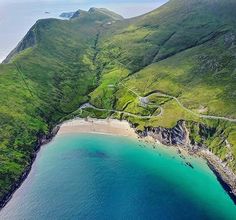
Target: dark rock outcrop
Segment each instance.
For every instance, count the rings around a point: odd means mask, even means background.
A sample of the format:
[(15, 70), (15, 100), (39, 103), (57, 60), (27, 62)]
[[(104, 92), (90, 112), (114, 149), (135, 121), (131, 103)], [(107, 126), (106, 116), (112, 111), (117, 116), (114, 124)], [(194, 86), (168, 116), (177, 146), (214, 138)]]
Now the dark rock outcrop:
[(71, 18), (71, 19), (75, 19), (80, 17), (86, 14), (87, 14), (87, 12), (82, 10), (77, 10), (73, 15)]
[[(200, 123), (192, 124), (192, 125), (198, 126), (198, 133), (194, 135), (199, 135), (201, 141), (197, 143), (191, 135), (191, 126), (187, 122), (180, 120), (173, 128), (151, 127), (145, 127), (144, 131), (136, 131), (140, 137), (145, 137), (150, 136), (154, 138), (154, 140), (158, 141), (163, 144), (169, 146), (177, 146), (185, 149), (190, 153), (201, 157), (206, 159), (209, 167), (214, 173), (217, 177), (218, 180), (236, 205), (236, 187), (235, 176), (231, 170), (226, 166), (222, 162), (218, 157), (211, 153), (209, 153), (207, 146), (203, 143), (208, 137), (212, 137), (216, 131), (214, 128), (209, 128)], [(193, 165), (189, 162), (184, 163), (191, 168), (194, 169)], [(180, 156), (184, 159), (186, 158), (183, 155)]]
[(162, 143), (162, 144), (171, 146), (175, 145), (174, 146), (178, 145), (179, 146), (184, 146), (188, 145), (189, 141), (187, 128), (186, 130), (185, 126), (185, 122), (183, 121), (179, 121), (176, 126), (172, 128), (152, 127), (146, 127), (144, 131), (139, 131), (138, 134), (143, 137), (144, 136), (150, 136)]
[(76, 12), (64, 12), (60, 14), (59, 17), (63, 18), (67, 18), (68, 19), (72, 18), (75, 13)]

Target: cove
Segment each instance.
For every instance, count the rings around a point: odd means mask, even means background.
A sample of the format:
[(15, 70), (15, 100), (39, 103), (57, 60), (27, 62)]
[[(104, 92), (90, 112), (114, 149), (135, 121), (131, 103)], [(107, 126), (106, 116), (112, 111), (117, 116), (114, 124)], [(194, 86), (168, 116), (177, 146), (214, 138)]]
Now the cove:
[(8, 220), (49, 219), (235, 219), (236, 213), (236, 206), (222, 187), (213, 173), (208, 167), (205, 161), (198, 158), (190, 157), (182, 158), (174, 149), (160, 146), (153, 149), (151, 145), (130, 138), (96, 134), (68, 134), (57, 136), (47, 145), (43, 146), (28, 177), (9, 202), (0, 212), (0, 219)]

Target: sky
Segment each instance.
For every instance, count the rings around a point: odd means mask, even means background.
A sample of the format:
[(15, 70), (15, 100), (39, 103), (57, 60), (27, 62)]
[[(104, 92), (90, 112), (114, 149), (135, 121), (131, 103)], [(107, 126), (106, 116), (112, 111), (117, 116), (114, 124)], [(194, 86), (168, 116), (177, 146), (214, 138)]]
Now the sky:
[[(34, 23), (40, 18), (57, 17), (63, 12), (68, 12), (75, 11), (79, 9), (87, 10), (92, 7), (104, 7), (116, 12), (120, 14), (126, 18), (137, 16), (148, 12), (154, 9), (168, 1), (166, 0), (0, 0), (0, 63), (7, 55), (17, 44), (23, 37)], [(46, 11), (51, 13), (49, 14), (45, 14)]]

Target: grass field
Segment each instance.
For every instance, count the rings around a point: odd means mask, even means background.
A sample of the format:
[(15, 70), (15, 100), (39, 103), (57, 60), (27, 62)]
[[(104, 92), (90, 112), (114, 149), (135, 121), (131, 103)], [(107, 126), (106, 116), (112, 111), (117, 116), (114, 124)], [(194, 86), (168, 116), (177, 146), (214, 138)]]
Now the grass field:
[[(79, 16), (68, 21), (53, 19), (40, 20), (32, 28), (21, 44), (21, 50), (11, 58), (9, 63), (0, 65), (0, 186), (0, 199), (4, 196), (30, 163), (36, 145), (39, 139), (46, 135), (56, 124), (66, 119), (78, 116), (85, 117), (89, 116), (101, 118), (112, 117), (127, 119), (137, 126), (137, 130), (142, 130), (147, 126), (171, 128), (175, 126), (179, 120), (185, 120), (189, 131), (192, 144), (206, 146), (236, 171), (236, 123), (222, 120), (200, 118), (199, 114), (218, 116), (236, 119), (236, 32), (236, 13), (236, 2), (232, 0), (215, 1), (207, 0), (172, 0), (160, 8), (140, 17), (129, 19), (123, 19), (119, 16), (109, 11), (98, 9), (93, 9), (88, 12), (82, 11)], [(109, 111), (100, 111), (90, 108), (82, 111), (78, 108), (85, 102), (89, 102), (98, 108), (110, 110), (123, 111), (142, 116), (154, 116), (147, 119)], [(154, 92), (158, 92), (167, 96), (152, 95), (148, 97), (148, 105), (143, 105), (140, 101), (140, 96), (145, 97)]]

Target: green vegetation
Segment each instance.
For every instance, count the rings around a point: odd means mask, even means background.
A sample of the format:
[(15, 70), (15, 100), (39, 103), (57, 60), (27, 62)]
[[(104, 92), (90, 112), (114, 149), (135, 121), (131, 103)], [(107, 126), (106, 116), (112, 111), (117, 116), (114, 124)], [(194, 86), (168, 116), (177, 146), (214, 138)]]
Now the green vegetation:
[[(236, 61), (235, 57), (236, 51), (236, 2), (232, 0), (213, 1), (209, 0), (172, 0), (160, 8), (148, 14), (132, 19), (125, 19), (104, 9), (92, 9), (88, 12), (80, 11), (69, 21), (53, 19), (40, 20), (32, 28), (21, 44), (9, 58), (9, 64), (0, 64), (0, 178), (0, 198), (4, 196), (30, 163), (36, 146), (40, 138), (44, 137), (58, 122), (78, 116), (83, 117), (89, 116), (103, 118), (109, 117), (124, 118), (136, 125), (138, 130), (142, 130), (147, 126), (172, 128), (180, 120), (185, 120), (189, 131), (192, 144), (197, 144), (207, 147), (236, 171), (236, 122), (213, 119), (204, 119), (198, 115), (222, 116), (228, 118), (236, 118)], [(100, 111), (92, 108), (80, 110), (79, 107), (86, 101), (101, 109), (123, 111), (142, 116), (154, 116), (149, 118), (136, 117), (126, 114), (108, 111)], [(143, 102), (140, 96), (148, 98)]]

